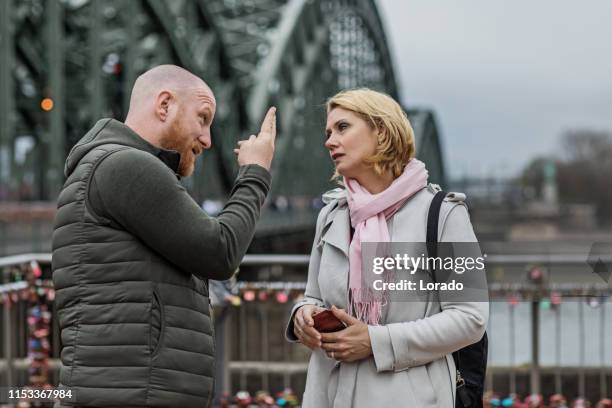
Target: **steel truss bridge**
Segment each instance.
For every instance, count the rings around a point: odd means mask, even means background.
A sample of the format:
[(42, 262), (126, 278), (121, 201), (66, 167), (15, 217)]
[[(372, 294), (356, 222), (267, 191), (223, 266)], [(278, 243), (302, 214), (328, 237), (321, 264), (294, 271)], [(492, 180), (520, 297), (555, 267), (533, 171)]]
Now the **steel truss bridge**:
[[(30, 199), (53, 200), (63, 183), (63, 164), (70, 147), (101, 117), (125, 118), (132, 84), (138, 75), (154, 65), (169, 63), (180, 65), (205, 79), (213, 88), (219, 104), (213, 128), (213, 148), (198, 164), (195, 175), (185, 182), (197, 200), (225, 197), (231, 187), (236, 168), (232, 149), (237, 140), (255, 132), (268, 106), (277, 105), (279, 114), (277, 150), (274, 166), (275, 181), (272, 195), (315, 197), (331, 186), (332, 165), (323, 146), (324, 101), (340, 89), (368, 86), (399, 98), (396, 78), (384, 29), (374, 0), (13, 0), (1, 0), (0, 5), (0, 179), (0, 199), (19, 199), (17, 193), (26, 191)], [(408, 109), (417, 137), (418, 156), (429, 164), (431, 181), (444, 184), (444, 171), (438, 132), (432, 112)]]

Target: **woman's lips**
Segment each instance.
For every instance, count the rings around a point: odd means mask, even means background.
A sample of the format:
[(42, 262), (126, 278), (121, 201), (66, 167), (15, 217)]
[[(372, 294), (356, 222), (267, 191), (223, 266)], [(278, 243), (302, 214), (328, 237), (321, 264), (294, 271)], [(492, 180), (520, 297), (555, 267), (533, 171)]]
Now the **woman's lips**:
[(334, 154), (333, 156), (332, 154), (332, 158), (335, 162), (336, 161), (340, 158), (344, 156), (344, 154)]

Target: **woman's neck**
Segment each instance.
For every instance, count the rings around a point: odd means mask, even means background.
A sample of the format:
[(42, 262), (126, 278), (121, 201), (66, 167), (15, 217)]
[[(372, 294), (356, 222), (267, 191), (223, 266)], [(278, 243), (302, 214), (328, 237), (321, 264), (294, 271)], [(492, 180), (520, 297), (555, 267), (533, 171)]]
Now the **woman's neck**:
[(371, 194), (377, 194), (385, 190), (390, 186), (394, 179), (392, 174), (390, 172), (380, 175), (374, 171), (365, 173), (355, 178), (363, 188), (364, 188)]

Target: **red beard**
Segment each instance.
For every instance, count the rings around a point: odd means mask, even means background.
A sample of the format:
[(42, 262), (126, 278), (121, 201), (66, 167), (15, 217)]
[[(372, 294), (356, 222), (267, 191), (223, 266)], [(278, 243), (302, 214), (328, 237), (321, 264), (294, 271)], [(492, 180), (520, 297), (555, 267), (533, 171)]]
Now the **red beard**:
[(160, 141), (161, 147), (165, 149), (177, 151), (180, 155), (180, 160), (177, 173), (183, 177), (188, 177), (193, 173), (195, 160), (195, 156), (192, 151), (192, 142), (188, 137), (188, 132), (185, 131), (181, 124), (181, 117), (177, 117), (172, 124), (170, 130)]

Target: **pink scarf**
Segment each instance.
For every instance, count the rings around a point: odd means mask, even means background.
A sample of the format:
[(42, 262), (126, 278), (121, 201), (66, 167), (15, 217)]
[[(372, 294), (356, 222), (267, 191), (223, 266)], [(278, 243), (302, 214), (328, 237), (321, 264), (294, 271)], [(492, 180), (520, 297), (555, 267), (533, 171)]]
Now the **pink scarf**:
[(370, 325), (378, 325), (382, 314), (383, 301), (386, 299), (386, 295), (371, 288), (362, 288), (362, 271), (361, 242), (390, 242), (390, 237), (386, 221), (405, 203), (407, 199), (427, 185), (428, 173), (423, 162), (413, 158), (405, 167), (403, 173), (391, 183), (388, 188), (377, 194), (371, 194), (359, 184), (357, 180), (344, 178), (344, 183), (347, 190), (349, 211), (352, 226), (355, 230), (349, 249), (349, 275), (348, 312), (360, 320)]

